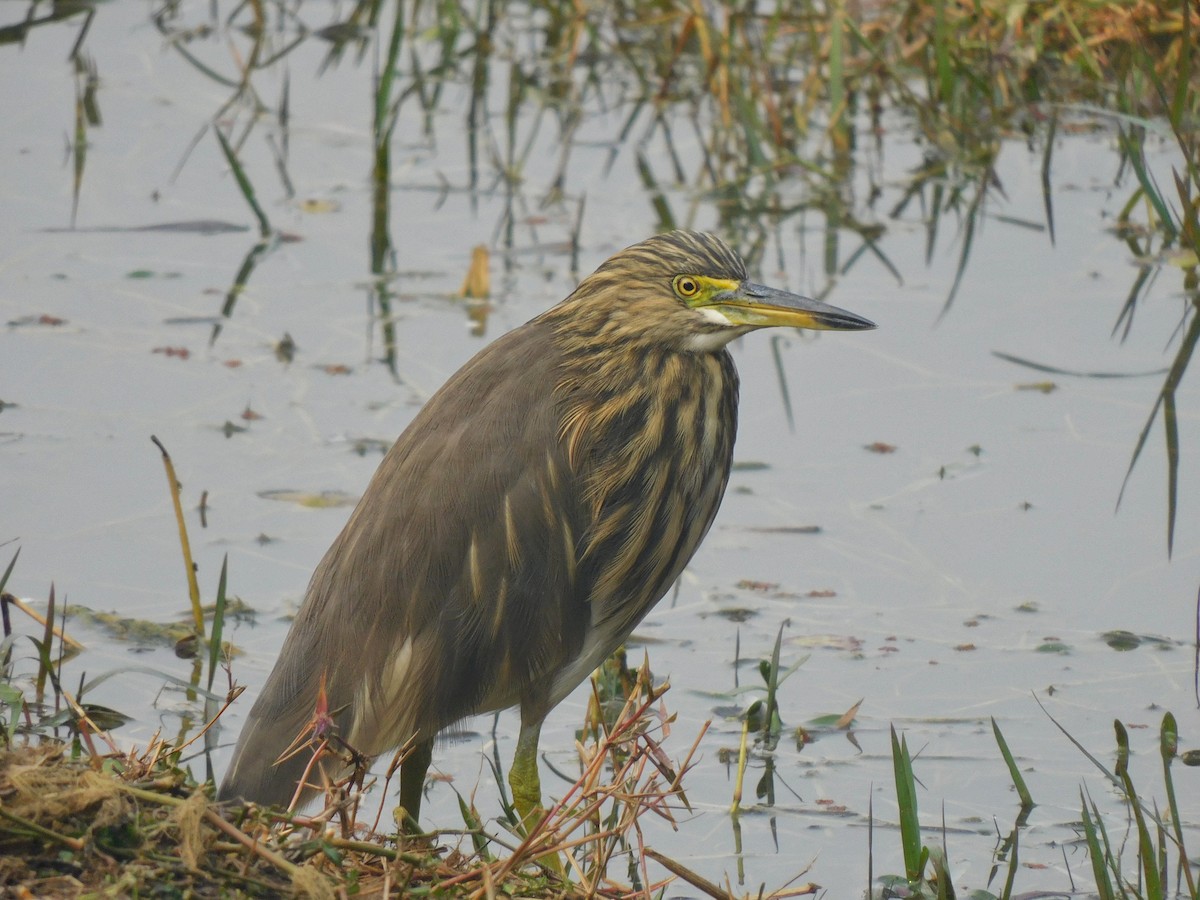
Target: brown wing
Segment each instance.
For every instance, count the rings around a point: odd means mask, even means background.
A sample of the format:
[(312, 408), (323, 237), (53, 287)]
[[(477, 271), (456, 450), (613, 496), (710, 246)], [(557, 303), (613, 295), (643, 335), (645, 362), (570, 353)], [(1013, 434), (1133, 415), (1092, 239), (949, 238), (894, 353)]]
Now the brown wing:
[(576, 581), (576, 546), (587, 525), (579, 485), (559, 448), (560, 415), (551, 397), (558, 373), (553, 340), (533, 321), (487, 346), (434, 395), (386, 455), (357, 509), (316, 570), (277, 663), (247, 719), (220, 795), (286, 804), (307, 761), (304, 755), (282, 766), (272, 764), (311, 718), (322, 678), (342, 736), (363, 753), (374, 756), (416, 734), (423, 738), (467, 714), (515, 704), (528, 683), (549, 677), (579, 653), (589, 621), (587, 590)]

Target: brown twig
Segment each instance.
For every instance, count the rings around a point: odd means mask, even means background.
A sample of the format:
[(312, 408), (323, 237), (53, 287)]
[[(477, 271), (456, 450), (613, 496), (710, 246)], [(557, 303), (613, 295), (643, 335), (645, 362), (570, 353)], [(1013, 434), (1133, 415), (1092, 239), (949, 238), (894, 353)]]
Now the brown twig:
[(203, 639), (205, 632), (204, 621), (194, 559), (191, 550), (180, 497), (180, 483), (177, 478), (171, 457), (163, 444), (157, 437), (152, 435), (151, 440), (159, 448), (166, 473), (178, 528), (183, 556), (196, 633)]
[[(4, 593), (3, 602), (16, 608), (41, 625), (46, 626), (48, 620), (11, 593)], [(81, 651), (86, 648), (81, 643), (67, 635), (62, 628), (55, 626), (52, 631), (53, 635), (59, 638), (61, 642), (69, 646), (76, 651)]]
[(654, 860), (677, 876), (716, 900), (733, 900), (731, 893), (674, 860), (659, 853), (651, 848), (645, 848), (644, 854)]

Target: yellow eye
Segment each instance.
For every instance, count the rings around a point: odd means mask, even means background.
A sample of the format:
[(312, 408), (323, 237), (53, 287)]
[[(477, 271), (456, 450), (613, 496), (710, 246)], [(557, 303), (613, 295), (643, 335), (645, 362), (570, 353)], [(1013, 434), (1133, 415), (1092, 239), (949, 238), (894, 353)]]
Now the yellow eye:
[(679, 296), (685, 298), (691, 298), (700, 292), (700, 286), (696, 279), (690, 276), (682, 275), (676, 277), (674, 281), (674, 288)]

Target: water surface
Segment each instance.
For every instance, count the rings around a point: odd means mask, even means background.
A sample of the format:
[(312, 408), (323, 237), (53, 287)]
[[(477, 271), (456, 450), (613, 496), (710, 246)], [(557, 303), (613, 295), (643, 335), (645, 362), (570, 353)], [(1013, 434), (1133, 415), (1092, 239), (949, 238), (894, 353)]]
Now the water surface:
[[(647, 843), (710, 878), (746, 891), (777, 887), (801, 871), (839, 898), (867, 888), (867, 809), (874, 804), (874, 874), (901, 871), (888, 727), (904, 732), (915, 756), (928, 842), (945, 821), (950, 863), (960, 889), (985, 886), (998, 833), (1008, 833), (1018, 805), (988, 722), (998, 720), (1039, 802), (1022, 834), (1020, 888), (1063, 890), (1089, 868), (1076, 832), (1080, 786), (1123, 823), (1106, 783), (1047, 716), (1109, 762), (1114, 718), (1132, 727), (1135, 780), (1158, 784), (1157, 729), (1164, 709), (1176, 712), (1185, 747), (1199, 731), (1191, 669), (1200, 521), (1194, 486), (1200, 391), (1186, 378), (1177, 398), (1181, 471), (1172, 555), (1167, 554), (1167, 451), (1157, 422), (1116, 506), (1134, 449), (1176, 350), (1186, 305), (1177, 271), (1158, 267), (1128, 330), (1120, 316), (1138, 269), (1111, 222), (1125, 201), (1111, 124), (1099, 119), (1054, 140), (1051, 241), (1041, 183), (1043, 147), (1006, 139), (955, 302), (946, 308), (966, 234), (948, 217), (926, 261), (927, 218), (915, 205), (888, 216), (927, 151), (904, 116), (891, 111), (878, 151), (847, 184), (863, 196), (867, 178), (883, 192), (874, 204), (852, 199), (856, 214), (884, 226), (879, 243), (896, 272), (869, 253), (833, 279), (826, 261), (832, 233), (844, 260), (859, 241), (814, 210), (723, 232), (753, 254), (759, 280), (816, 294), (878, 322), (870, 334), (750, 335), (732, 347), (744, 384), (736, 470), (719, 519), (677, 589), (637, 630), (678, 718), (668, 752), (679, 758), (711, 718), (677, 831), (647, 820)], [(467, 78), (447, 78), (434, 108), (403, 102), (391, 142), (389, 250), (373, 260), (373, 102), (380, 47), (328, 63), (329, 43), (311, 36), (250, 79), (263, 113), (183, 55), (180, 48), (234, 82), (246, 35), (207, 19), (207, 4), (181, 4), (160, 30), (142, 3), (97, 6), (83, 43), (101, 119), (88, 125), (78, 190), (77, 102), (89, 84), (68, 60), (82, 27), (80, 16), (31, 29), (21, 44), (0, 48), (0, 105), (0, 203), (0, 401), (0, 563), (22, 552), (8, 590), (42, 601), (53, 581), (60, 600), (161, 622), (186, 616), (186, 585), (155, 434), (177, 464), (203, 593), (210, 600), (226, 555), (232, 592), (258, 610), (257, 624), (237, 626), (234, 676), (248, 691), (225, 718), (214, 766), (221, 772), (244, 713), (269, 670), (310, 572), (350, 512), (263, 497), (269, 491), (360, 493), (392, 440), (440, 383), (484, 344), (555, 302), (612, 252), (659, 229), (662, 218), (635, 165), (635, 149), (665, 173), (670, 167), (661, 137), (621, 144), (621, 85), (573, 127), (532, 105), (520, 109), (514, 132), (526, 154), (517, 173), (505, 168), (507, 56), (498, 54), (478, 113)], [(717, 758), (741, 733), (725, 693), (753, 681), (782, 624), (784, 664), (809, 659), (784, 686), (781, 712), (789, 730), (862, 701), (852, 740), (830, 732), (802, 749), (785, 737), (774, 754), (774, 804), (753, 801), (764, 760), (754, 760), (744, 814), (731, 820), (732, 770)], [(177, 731), (196, 706), (152, 676), (127, 671), (104, 682), (90, 698), (136, 716), (117, 736), (130, 744)], [(491, 719), (474, 720), (440, 750), (435, 765), (486, 811), (497, 809), (489, 768)], [(130, 644), (80, 625), (87, 652), (69, 664), (65, 682), (136, 664), (187, 677), (191, 667), (163, 647)], [(729, 223), (712, 194), (667, 179), (660, 191), (682, 226), (718, 229)], [(569, 772), (587, 695), (581, 689), (550, 717), (541, 745), (554, 765)], [(490, 247), (492, 292), (482, 326), (458, 292), (476, 244)], [(212, 130), (226, 129), (273, 230), (266, 244)], [(459, 820), (453, 792), (440, 782), (431, 789), (427, 818), (450, 826)], [(673, 149), (690, 173), (701, 166), (700, 129), (677, 128)], [(1152, 639), (1125, 653), (1110, 648), (1104, 633), (1121, 629)], [(1077, 377), (1018, 366), (997, 352), (1065, 370), (1137, 377)], [(517, 717), (502, 715), (497, 731), (501, 759), (510, 760)], [(1184, 770), (1177, 784), (1183, 811), (1200, 809), (1196, 781)], [(1163, 178), (1178, 161), (1164, 140), (1150, 154)], [(781, 196), (807, 197), (812, 186), (799, 177), (778, 187)], [(322, 27), (325, 10), (301, 7), (308, 28)], [(286, 334), (297, 348), (289, 362), (275, 352)], [(206, 528), (195, 509), (207, 491)], [(271, 46), (297, 33), (285, 23)]]

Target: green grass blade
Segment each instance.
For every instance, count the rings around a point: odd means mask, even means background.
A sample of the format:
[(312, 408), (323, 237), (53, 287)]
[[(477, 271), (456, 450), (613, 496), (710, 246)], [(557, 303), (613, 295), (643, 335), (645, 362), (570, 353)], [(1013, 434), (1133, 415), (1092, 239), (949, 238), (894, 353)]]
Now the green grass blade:
[(1165, 896), (1155, 848), (1137, 792), (1128, 771), (1128, 763), (1130, 752), (1128, 733), (1124, 725), (1118, 720), (1114, 720), (1114, 728), (1117, 744), (1117, 760), (1116, 771), (1122, 782), (1126, 800), (1133, 812), (1137, 833), (1140, 867), (1144, 882), (1144, 896), (1152, 900), (1156, 900)]
[(46, 680), (48, 676), (55, 690), (56, 698), (61, 693), (56, 675), (51, 661), (50, 650), (53, 640), (53, 627), (56, 610), (55, 584), (51, 582), (48, 598), (43, 637), (41, 643), (33, 639), (39, 651), (38, 655), (39, 663), (35, 684), (35, 695), (40, 703), (44, 695)]
[(965, 213), (962, 236), (962, 243), (955, 273), (950, 290), (938, 316), (939, 321), (949, 312), (961, 285), (971, 253), (978, 223), (983, 213), (983, 205), (986, 197), (991, 171), (991, 167), (981, 176), (977, 184), (977, 189)]
[(843, 0), (836, 0), (831, 5), (829, 23), (828, 84), (829, 106), (832, 116), (830, 123), (830, 130), (832, 134), (845, 133), (847, 128), (848, 112), (846, 105), (847, 91), (846, 87), (844, 63), (844, 55), (846, 9)]
[[(1187, 178), (1181, 177), (1178, 171), (1173, 169), (1172, 174), (1181, 208), (1180, 215), (1180, 225), (1183, 246), (1200, 257), (1200, 205), (1192, 201), (1192, 193), (1200, 189), (1200, 172), (1189, 158), (1186, 173)], [(1191, 152), (1187, 146), (1181, 144), (1186, 152)]]
[(1117, 746), (1117, 750), (1115, 766), (1115, 773), (1122, 787), (1128, 772), (1128, 764), (1130, 753), (1128, 733), (1123, 723), (1117, 718), (1113, 723)]
[(1118, 497), (1118, 505), (1140, 454), (1145, 445), (1160, 408), (1164, 409), (1164, 427), (1168, 460), (1168, 556), (1172, 551), (1177, 500), (1179, 445), (1179, 439), (1174, 409), (1175, 395), (1193, 355), (1200, 342), (1200, 316), (1192, 316), (1187, 331), (1182, 340), (1160, 392), (1137, 442)]
[[(955, 900), (953, 885), (946, 858), (944, 848), (938, 848), (935, 852), (931, 852), (929, 856), (933, 873), (933, 878), (936, 883), (936, 900)], [(943, 825), (943, 839), (945, 833)]]
[(391, 106), (392, 89), (397, 73), (398, 59), (405, 31), (404, 23), (405, 19), (403, 2), (397, 2), (393, 26), (390, 34), (387, 53), (375, 95), (374, 126), (376, 142), (388, 139), (395, 124), (395, 111)]
[[(1192, 25), (1190, 11), (1192, 0), (1180, 0), (1179, 6), (1182, 13), (1180, 17), (1181, 29), (1178, 45), (1180, 53), (1175, 74), (1176, 89), (1170, 108), (1169, 119), (1177, 135), (1182, 135), (1187, 103), (1196, 96), (1192, 84), (1192, 57), (1194, 36), (1190, 33)], [(1196, 896), (1194, 888), (1191, 893)], [(1188, 160), (1195, 158), (1189, 155)]]
[(937, 78), (942, 104), (948, 106), (953, 96), (955, 79), (951, 64), (951, 37), (946, 15), (947, 0), (934, 0), (934, 47)]
[(472, 845), (477, 856), (486, 863), (492, 861), (493, 857), (489, 849), (489, 841), (478, 813), (473, 806), (468, 804), (459, 791), (451, 786), (457, 799), (461, 816), (465, 826), (471, 837)]
[(207, 683), (207, 688), (211, 693), (216, 673), (221, 662), (222, 652), (222, 639), (226, 600), (227, 570), (228, 558), (227, 553), (223, 559), (220, 572), (209, 644), (209, 669)]
[(1055, 230), (1051, 181), (1051, 163), (1058, 122), (1058, 109), (1054, 108), (1048, 125), (1041, 167), (1041, 180), (1043, 201), (1049, 238), (1051, 246), (1055, 246)]
[(1121, 782), (1118, 776), (1108, 769), (1104, 764), (1065, 729), (1048, 711), (1039, 698), (1034, 693), (1034, 698), (1043, 711), (1051, 721), (1086, 758), (1115, 785), (1121, 786)]
[(1172, 556), (1177, 510), (1179, 475), (1179, 435), (1174, 390), (1163, 397), (1163, 422), (1168, 472), (1167, 477), (1168, 499), (1167, 520), (1167, 547), (1168, 557)]
[(868, 796), (868, 861), (867, 859), (868, 869), (867, 874), (868, 880), (867, 889), (864, 895), (866, 897), (873, 897), (873, 891), (874, 880), (873, 869), (873, 833), (874, 829), (873, 806), (873, 801), (874, 793), (872, 784)]
[(0, 592), (3, 591), (14, 568), (21, 551), (21, 547), (18, 547), (0, 579)]
[(1068, 9), (1070, 4), (1060, 3), (1054, 7), (1060, 13), (1080, 52), (1080, 57), (1092, 78), (1104, 82), (1105, 76), (1090, 46), (1081, 33), (1071, 16)]
[(769, 747), (773, 747), (778, 738), (781, 727), (777, 725), (780, 719), (778, 711), (777, 697), (783, 629), (788, 624), (786, 620), (780, 626), (773, 649), (767, 680), (767, 697), (763, 728), (763, 736)]
[(1173, 242), (1177, 236), (1177, 229), (1171, 212), (1147, 168), (1144, 153), (1144, 141), (1141, 130), (1129, 130), (1118, 128), (1118, 140), (1122, 150), (1126, 155), (1141, 187), (1152, 207), (1158, 220), (1158, 227), (1164, 234), (1169, 242)]
[(1002, 756), (1007, 766), (1015, 788), (1021, 801), (1023, 811), (1035, 806), (1028, 787), (1023, 778), (1004, 737), (1003, 736), (995, 719), (991, 717), (991, 723), (995, 737)]
[[(21, 722), (24, 699), (22, 692), (6, 682), (0, 681), (0, 705), (6, 708), (7, 712), (5, 717), (0, 719), (0, 725), (3, 729), (6, 748), (11, 748), (17, 729)], [(10, 635), (8, 639), (0, 647), (0, 651), (4, 656), (8, 655), (14, 635)]]
[(233, 173), (241, 193), (258, 221), (260, 233), (264, 238), (270, 235), (271, 229), (268, 218), (259, 204), (252, 184), (228, 140), (222, 132), (220, 127), (213, 127), (223, 153)]
[(1015, 884), (1016, 875), (1019, 864), (1019, 843), (1020, 827), (1014, 827), (1011, 835), (1010, 854), (1005, 884), (1000, 896), (1007, 899), (1012, 897)]
[(1195, 877), (1188, 859), (1178, 805), (1171, 770), (1171, 763), (1176, 757), (1178, 749), (1178, 729), (1176, 720), (1172, 713), (1166, 712), (1160, 730), (1160, 751), (1163, 762), (1163, 777), (1175, 842), (1178, 848), (1181, 868), (1187, 881), (1188, 893), (1193, 898), (1198, 896)]
[[(1103, 830), (1103, 825), (1097, 810), (1095, 818), (1089, 810), (1089, 800), (1081, 787), (1081, 817), (1085, 840), (1088, 848), (1096, 890), (1100, 900), (1115, 900), (1116, 895), (1105, 863), (1106, 856), (1100, 840)], [(1105, 845), (1108, 837), (1104, 833)]]
[(868, 252), (874, 256), (888, 271), (897, 281), (898, 286), (904, 286), (904, 279), (899, 269), (884, 252), (877, 241), (867, 229), (861, 229), (858, 233), (863, 242), (847, 259), (838, 272), (843, 275), (847, 275), (858, 259)]
[(785, 335), (772, 335), (770, 343), (774, 365), (781, 393), (781, 397), (790, 433), (794, 433), (794, 415), (782, 356), (781, 348), (790, 345)]
[(893, 762), (902, 846), (907, 879), (911, 883), (919, 881), (923, 870), (921, 836), (918, 815), (915, 782), (910, 755), (905, 739), (898, 736), (893, 725), (891, 735)]
[(635, 158), (639, 177), (643, 187), (650, 198), (651, 202), (659, 221), (656, 226), (659, 231), (669, 231), (678, 227), (666, 196), (657, 179), (645, 155), (639, 151)]
[(77, 88), (75, 111), (76, 124), (72, 147), (73, 173), (71, 219), (71, 227), (75, 228), (89, 144), (87, 137), (87, 122), (82, 92)]

